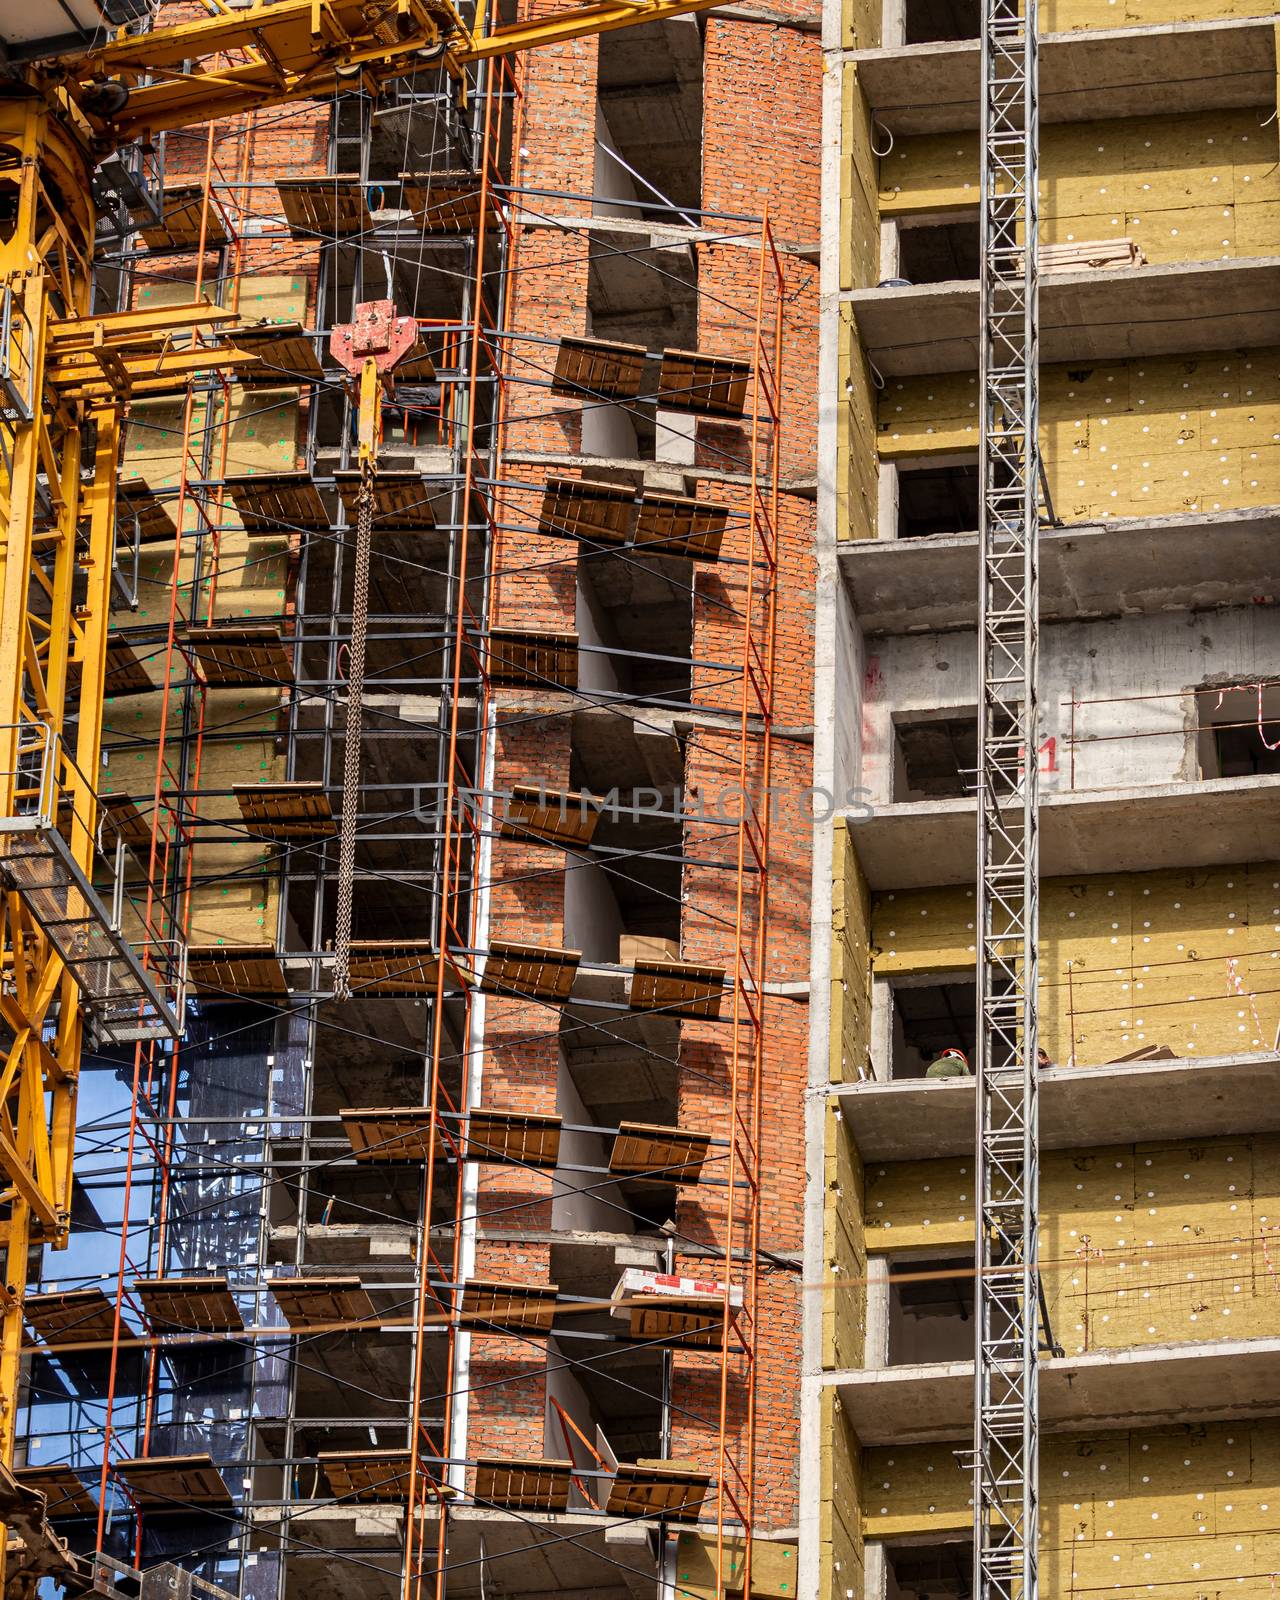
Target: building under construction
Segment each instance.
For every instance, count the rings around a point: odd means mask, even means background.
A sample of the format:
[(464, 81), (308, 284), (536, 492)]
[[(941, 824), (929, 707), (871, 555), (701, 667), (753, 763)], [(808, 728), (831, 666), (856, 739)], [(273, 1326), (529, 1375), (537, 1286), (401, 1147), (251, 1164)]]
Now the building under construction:
[(93, 1589), (113, 1600), (493, 1600), (806, 1600), (1267, 1599), (1280, 1583), (1280, 1118), (1270, 1101), (1280, 1047), (1280, 660), (1271, 536), (1280, 500), (1280, 201), (1276, 14), (1204, 0), (925, 0), (601, 0), (457, 7), (452, 0), (0, 0), (0, 685), (0, 1021), (5, 1039), (0, 1129), (0, 1485), (8, 1600)]
[[(90, 880), (68, 890), (41, 764), (28, 736), (17, 743), (10, 884), (48, 873), (72, 899), (95, 892), (140, 960), (115, 1009), (76, 971), (86, 1026), (76, 1102), (69, 1243), (54, 1214), (33, 1230), (18, 1413), (10, 1440), (18, 1489), (44, 1494), (82, 1583), (174, 1563), (230, 1596), (795, 1594), (806, 1038), (808, 1033), (808, 823), (797, 807), (754, 804), (771, 787), (802, 791), (811, 763), (812, 531), (815, 523), (820, 23), (813, 7), (737, 5), (439, 65), (439, 49), (374, 78), (343, 67), (332, 96), (185, 120), (166, 100), (206, 73), (209, 94), (229, 92), (284, 47), (261, 26), (286, 9), (208, 0), (141, 12), (111, 59), (139, 73), (127, 106), (100, 65), (85, 106), (135, 121), (139, 135), (100, 167), (92, 312), (110, 319), (222, 308), (222, 346), (117, 356), (76, 379), (120, 428), (100, 758), (63, 821), (102, 818)], [(222, 52), (168, 63), (166, 30), (218, 26)], [(371, 439), (365, 363), (374, 360), (380, 424)], [(68, 698), (79, 691), (89, 647), (72, 646)]]
[[(1035, 52), (1000, 5), (851, 4), (826, 7), (821, 460), (832, 469), (820, 492), (814, 775), (844, 806), (815, 846), (813, 994), (811, 1070), (800, 1592), (808, 1596), (1270, 1596), (1280, 1581), (1280, 1413), (1274, 1379), (1280, 1331), (1276, 1079), (1280, 995), (1280, 700), (1272, 542), (1280, 496), (1280, 287), (1274, 14), (1246, 4), (1045, 0)], [(949, 1048), (968, 1055), (974, 1074), (925, 1076)]]

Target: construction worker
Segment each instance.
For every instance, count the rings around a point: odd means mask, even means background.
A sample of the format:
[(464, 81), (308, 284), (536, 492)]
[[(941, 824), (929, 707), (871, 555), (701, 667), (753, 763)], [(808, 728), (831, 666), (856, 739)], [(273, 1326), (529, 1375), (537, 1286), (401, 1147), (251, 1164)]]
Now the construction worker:
[(926, 1069), (925, 1076), (929, 1078), (952, 1078), (972, 1075), (966, 1055), (956, 1047), (949, 1047), (942, 1050)]

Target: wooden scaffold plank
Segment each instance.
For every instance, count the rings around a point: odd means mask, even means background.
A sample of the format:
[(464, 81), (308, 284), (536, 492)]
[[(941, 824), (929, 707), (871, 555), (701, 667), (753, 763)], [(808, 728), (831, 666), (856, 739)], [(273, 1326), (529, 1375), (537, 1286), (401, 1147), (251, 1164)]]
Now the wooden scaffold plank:
[(318, 782), (271, 782), (232, 786), (246, 831), (255, 837), (277, 841), (300, 841), (330, 838), (336, 833), (336, 823), (325, 786)]
[(545, 536), (571, 539), (612, 546), (621, 546), (629, 542), (636, 515), (637, 496), (633, 490), (620, 486), (564, 477), (551, 477), (546, 481), (538, 515), (538, 531)]
[[(372, 1449), (352, 1452), (332, 1451), (319, 1453), (317, 1459), (334, 1496), (338, 1500), (361, 1503), (388, 1503), (405, 1502), (408, 1498), (412, 1457), (408, 1449)], [(425, 1499), (451, 1497), (454, 1491), (440, 1483), (438, 1467), (419, 1456), (417, 1470), (418, 1485)]]
[(725, 975), (724, 969), (695, 963), (648, 959), (635, 961), (629, 997), (630, 1010), (661, 1011), (675, 1017), (716, 1019), (720, 1015)]
[[(414, 226), (425, 233), (468, 234), (478, 231), (482, 213), (480, 172), (468, 169), (456, 169), (423, 174), (402, 173), (404, 207), (412, 213)], [(487, 196), (487, 226), (492, 227), (497, 223), (497, 204), (491, 190)]]
[(682, 496), (648, 493), (642, 499), (635, 535), (636, 547), (645, 549), (646, 553), (677, 556), (692, 560), (717, 561), (728, 522), (728, 508), (715, 503)]
[(610, 1156), (610, 1171), (619, 1175), (649, 1177), (665, 1183), (691, 1185), (699, 1182), (711, 1140), (711, 1135), (685, 1129), (625, 1121), (619, 1124)]
[(372, 219), (366, 200), (365, 186), (358, 177), (340, 175), (315, 178), (278, 178), (276, 184), (282, 209), (292, 237), (299, 240), (346, 238), (366, 232), (372, 227)]
[(479, 1505), (524, 1511), (558, 1513), (567, 1510), (573, 1462), (558, 1459), (481, 1457), (476, 1460), (474, 1496)]
[(548, 790), (537, 786), (515, 784), (508, 794), (501, 821), (501, 837), (570, 848), (589, 845), (601, 817), (599, 811), (586, 794)]
[[(373, 509), (373, 533), (392, 531), (418, 532), (432, 530), (436, 526), (431, 494), (440, 490), (438, 484), (432, 489), (430, 480), (415, 471), (380, 471), (372, 479)], [(359, 472), (339, 471), (334, 477), (350, 521), (354, 526), (358, 513), (358, 502), (361, 480)]]
[[(150, 692), (158, 686), (151, 678), (144, 663), (135, 652), (133, 645), (117, 632), (108, 636), (105, 663), (104, 696), (110, 698)], [(68, 664), (69, 687), (77, 690), (81, 677), (81, 662), (73, 658)], [(154, 653), (160, 646), (146, 646), (147, 654)]]
[(291, 684), (293, 680), (292, 652), (278, 630), (271, 627), (218, 624), (211, 627), (190, 628), (186, 635), (186, 647), (200, 667), (207, 685), (212, 688), (241, 688)]
[(726, 1307), (731, 1324), (743, 1309), (743, 1294), (740, 1286), (635, 1268), (626, 1268), (612, 1295), (611, 1316), (628, 1320), (630, 1336), (639, 1342), (675, 1345), (690, 1348), (719, 1348), (724, 1335)]
[(508, 628), (491, 628), (487, 637), (485, 652), (488, 675), (494, 684), (543, 689), (576, 687), (578, 678), (578, 636), (575, 632)]
[(218, 1468), (207, 1453), (182, 1456), (158, 1456), (132, 1459), (117, 1463), (113, 1470), (127, 1485), (137, 1506), (151, 1513), (189, 1514), (192, 1508), (216, 1510), (229, 1509), (233, 1503), (230, 1491)]
[(554, 1115), (508, 1112), (486, 1108), (476, 1108), (469, 1113), (464, 1159), (489, 1163), (509, 1163), (540, 1168), (553, 1168), (558, 1164), (562, 1119)]
[(237, 380), (276, 385), (315, 382), (323, 378), (323, 368), (317, 356), (313, 342), (298, 323), (265, 323), (255, 326), (236, 328), (235, 344), (258, 359), (254, 364), (236, 372)]
[[(349, 972), (352, 991), (362, 997), (416, 997), (435, 996), (442, 958), (429, 942), (404, 940), (353, 940), (351, 944)], [(458, 977), (449, 963), (444, 961), (444, 987), (446, 993), (458, 989)]]
[(556, 1311), (558, 1292), (557, 1285), (511, 1283), (494, 1280), (469, 1279), (461, 1287), (458, 1314), (459, 1323), (476, 1333), (546, 1335), (552, 1331)]
[[(104, 832), (104, 845), (109, 848), (115, 837), (122, 839), (125, 845), (136, 853), (149, 852), (152, 835), (151, 825), (140, 809), (138, 801), (126, 794), (106, 794), (98, 797), (100, 815), (108, 819)], [(153, 797), (147, 796), (144, 802), (150, 809)]]
[(669, 348), (663, 351), (658, 380), (657, 405), (662, 409), (709, 416), (737, 419), (744, 415), (747, 389), (752, 372), (750, 363), (730, 358), (702, 354), (698, 352)]
[(555, 1003), (565, 1000), (570, 996), (582, 953), (578, 951), (500, 941), (493, 941), (485, 963), (481, 987), (485, 992), (520, 996)]
[(198, 250), (201, 239), (202, 217), (204, 221), (204, 245), (209, 249), (219, 248), (228, 242), (228, 235), (222, 214), (211, 193), (206, 208), (204, 186), (197, 184), (185, 184), (164, 188), (162, 200), (163, 209), (160, 223), (141, 228), (141, 235), (150, 250)]
[(120, 481), (117, 487), (117, 549), (126, 548), (135, 538), (140, 545), (169, 542), (177, 537), (177, 528), (166, 502), (161, 500), (146, 478), (136, 477)]
[(589, 399), (634, 400), (640, 393), (647, 353), (643, 346), (589, 338), (564, 337), (558, 343), (551, 386), (551, 393)]
[(23, 1302), (24, 1317), (41, 1343), (52, 1348), (62, 1345), (111, 1341), (114, 1336), (116, 1321), (114, 1304), (99, 1286), (77, 1290), (28, 1295)]
[(373, 1322), (377, 1315), (374, 1300), (358, 1277), (294, 1277), (269, 1279), (267, 1286), (290, 1329), (301, 1332), (336, 1323)]
[(288, 991), (282, 964), (274, 946), (264, 944), (188, 946), (187, 956), (189, 980), (206, 1001), (229, 1000), (245, 997), (284, 998)]
[(710, 1487), (710, 1475), (697, 1469), (691, 1462), (643, 1459), (635, 1463), (620, 1463), (611, 1484), (606, 1510), (609, 1515), (636, 1518), (662, 1518), (682, 1522), (696, 1522)]
[(332, 519), (310, 474), (303, 472), (259, 473), (226, 478), (225, 485), (227, 494), (249, 537), (283, 537), (292, 532), (328, 532), (332, 526)]
[(46, 1514), (51, 1521), (96, 1518), (98, 1507), (75, 1470), (67, 1464), (46, 1464), (21, 1467), (14, 1470), (14, 1477), (23, 1487), (36, 1490), (46, 1496)]
[[(363, 1108), (344, 1108), (338, 1114), (357, 1161), (420, 1164), (428, 1159), (431, 1119), (428, 1107)], [(443, 1128), (437, 1118), (435, 1134), (435, 1154), (442, 1157), (447, 1149)]]
[(149, 1325), (157, 1333), (188, 1331), (219, 1333), (239, 1332), (244, 1328), (243, 1320), (225, 1276), (155, 1278), (134, 1281), (133, 1287), (141, 1302)]

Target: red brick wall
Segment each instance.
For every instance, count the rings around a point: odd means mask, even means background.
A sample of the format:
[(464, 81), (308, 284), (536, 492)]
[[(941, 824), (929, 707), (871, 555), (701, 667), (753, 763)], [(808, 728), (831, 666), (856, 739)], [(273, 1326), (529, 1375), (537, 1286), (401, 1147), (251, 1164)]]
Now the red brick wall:
[[(509, 262), (505, 326), (520, 335), (504, 342), (503, 371), (510, 377), (501, 442), (507, 452), (575, 452), (580, 446), (580, 404), (551, 396), (547, 389), (559, 336), (586, 332), (587, 265), (575, 241), (552, 229), (517, 228)], [(586, 40), (536, 54), (521, 62), (520, 126), (515, 135), (523, 183), (544, 189), (580, 188), (594, 161), (595, 44)], [(491, 620), (501, 626), (573, 632), (576, 612), (576, 546), (530, 533), (546, 472), (535, 466), (503, 462), (501, 478), (531, 487), (499, 494)], [(543, 1454), (546, 1356), (536, 1343), (487, 1339), (476, 1343), (483, 1365), (473, 1359), (469, 1454), (492, 1448), (506, 1454)], [(489, 1000), (486, 1018), (483, 1103), (506, 1110), (557, 1111), (558, 1012), (542, 1004)], [(564, 852), (517, 840), (499, 839), (493, 844), (491, 937), (563, 948)], [(502, 689), (495, 696), (496, 739), (494, 785), (500, 793), (521, 782), (543, 782), (555, 790), (569, 787), (569, 697)], [(550, 1228), (552, 1180), (510, 1168), (482, 1168), (477, 1275), (520, 1281), (550, 1281), (550, 1248), (545, 1244), (508, 1244), (486, 1238), (486, 1214), (494, 1231)], [(557, 201), (532, 201), (538, 212), (555, 212)]]
[[(522, 87), (515, 138), (521, 185), (530, 189), (579, 193), (589, 190), (594, 172), (597, 45), (591, 38), (532, 53), (521, 62)], [(563, 335), (585, 334), (588, 268), (580, 237), (547, 226), (518, 227), (508, 291), (507, 326), (525, 336), (507, 341), (506, 368), (516, 380), (548, 381), (555, 357), (554, 341)], [(580, 444), (580, 402), (550, 396), (545, 390), (515, 385), (503, 440), (508, 450), (576, 450)], [(570, 202), (530, 195), (527, 210), (541, 217), (582, 212)]]
[[(812, 708), (814, 480), (816, 466), (817, 268), (787, 250), (783, 254), (781, 368), (761, 394), (756, 469), (766, 480), (775, 439), (769, 403), (781, 404), (780, 476), (803, 493), (781, 495), (775, 532), (779, 568), (773, 680), (775, 738), (764, 977), (770, 983), (803, 982), (808, 977), (810, 832), (804, 791), (810, 781)], [(712, 18), (706, 22), (703, 203), (708, 209), (768, 216), (780, 244), (813, 246), (819, 235), (820, 51), (817, 39), (794, 31)], [(801, 1000), (768, 997), (763, 1008), (764, 1055), (760, 1102), (760, 1247), (795, 1264), (759, 1259), (757, 1320), (751, 1336), (756, 1360), (755, 1483), (757, 1527), (792, 1527), (796, 1519), (804, 1165), (803, 1124), (808, 1008)], [(699, 251), (699, 348), (752, 359), (761, 262), (758, 250), (727, 244)], [(732, 1028), (686, 1025), (680, 1098), (680, 1122), (724, 1137), (731, 1123)], [(677, 1361), (673, 1451), (702, 1460), (714, 1470), (721, 1399), (719, 1360), (705, 1355), (681, 1355)], [(732, 968), (737, 885), (733, 874), (701, 867), (685, 869), (685, 952)], [(748, 591), (745, 569), (723, 564), (699, 580), (693, 654), (707, 661), (741, 660)], [(716, 805), (716, 792), (738, 783), (739, 743), (702, 730), (688, 757), (687, 779), (705, 805), (723, 814), (733, 812), (736, 801)], [(681, 1236), (724, 1249), (729, 1237), (726, 1189), (702, 1185), (684, 1196), (677, 1218)], [(752, 394), (744, 424), (701, 423), (698, 461), (709, 467), (750, 470)], [(731, 1356), (725, 1397), (727, 1449), (737, 1466), (746, 1471), (744, 1364)], [(736, 849), (736, 834), (707, 825), (689, 827), (691, 850), (702, 861)], [(741, 687), (709, 669), (697, 673), (699, 701), (737, 709)], [(750, 605), (755, 643), (766, 652), (764, 574), (758, 569)], [(745, 758), (746, 787), (761, 805), (762, 752), (753, 740)], [(732, 1236), (735, 1256), (745, 1247), (748, 1203), (740, 1178)], [(683, 1269), (704, 1276), (724, 1276), (724, 1262), (690, 1253)], [(748, 524), (739, 519), (724, 547), (727, 555), (749, 555)], [(737, 1065), (744, 1083), (750, 1083), (751, 1028), (741, 1027)], [(744, 926), (755, 926), (755, 880), (744, 884)], [(767, 305), (776, 304), (772, 256), (765, 258)], [(718, 490), (739, 511), (748, 509), (745, 492)], [(772, 325), (762, 340), (771, 367), (775, 359)], [(739, 1111), (750, 1123), (751, 1097), (740, 1091)], [(727, 1178), (727, 1152), (708, 1169)], [(737, 1259), (732, 1276), (743, 1282), (746, 1265)]]
[[(816, 442), (817, 267), (793, 253), (784, 253), (781, 472), (801, 493), (782, 496), (778, 533), (780, 567), (775, 674), (775, 724), (788, 733), (774, 742), (772, 783), (788, 791), (778, 802), (772, 835), (767, 960), (769, 981), (803, 982), (808, 972), (809, 827), (800, 793), (809, 783), (812, 747), (803, 732), (811, 722), (814, 479)], [(816, 39), (792, 30), (708, 19), (705, 56), (704, 203), (707, 209), (759, 214), (767, 204), (778, 237), (787, 244), (816, 245), (818, 234), (821, 53)], [(769, 998), (765, 1005), (760, 1242), (766, 1250), (794, 1258), (794, 1268), (762, 1259), (759, 1270), (756, 1455), (759, 1526), (786, 1527), (796, 1522), (803, 1161), (802, 1114), (808, 1018), (804, 1000)], [(592, 186), (595, 46), (589, 41), (526, 62), (525, 116), (518, 138), (526, 184), (586, 194)], [(585, 331), (586, 272), (582, 237), (524, 228), (513, 256), (508, 327), (548, 336)], [(761, 256), (755, 247), (698, 246), (699, 348), (751, 359)], [(727, 1129), (733, 1041), (727, 1024), (686, 1023), (682, 1028), (679, 1120), (722, 1136)], [(521, 613), (572, 628), (571, 589), (552, 540), (504, 535), (502, 566), (538, 564), (538, 573), (501, 578), (502, 620), (513, 625)], [(732, 965), (737, 876), (708, 865), (685, 870), (682, 948), (690, 958)], [(693, 655), (707, 661), (740, 661), (747, 578), (743, 567), (726, 562), (698, 571)], [(688, 1353), (677, 1358), (673, 1453), (713, 1463), (721, 1403), (718, 1357)], [(564, 451), (578, 448), (573, 403), (517, 391), (504, 441), (510, 450)], [(689, 741), (685, 782), (715, 808), (740, 775), (737, 730), (698, 726)], [(677, 1212), (679, 1235), (721, 1249), (727, 1238), (726, 1189), (706, 1183), (688, 1191)], [(700, 423), (698, 462), (710, 469), (746, 470), (750, 464), (750, 425)], [(503, 736), (496, 783), (543, 776), (553, 788), (569, 787), (567, 765), (555, 772), (556, 751), (523, 749)], [(691, 822), (685, 846), (705, 861), (733, 862), (737, 837), (731, 829)], [(737, 718), (741, 682), (695, 668), (695, 701)], [(746, 1405), (740, 1361), (732, 1361), (728, 1389), (729, 1448), (739, 1460)], [(746, 487), (703, 481), (698, 492), (746, 510)], [(521, 890), (530, 928), (544, 928), (543, 888)], [(704, 1277), (724, 1273), (715, 1258), (691, 1252), (680, 1264)], [(725, 541), (726, 556), (747, 554), (747, 523), (738, 521)], [(764, 606), (758, 577), (754, 606), (756, 643), (764, 649)], [(745, 761), (750, 786), (761, 777), (761, 750), (755, 743)], [(740, 1035), (739, 1071), (749, 1078), (749, 1033)], [(537, 348), (511, 344), (515, 373)], [(532, 1106), (546, 1086), (527, 1082), (519, 1090)], [(539, 209), (573, 213), (571, 203), (536, 200)], [(759, 460), (767, 468), (773, 430), (765, 428)], [(723, 1151), (707, 1172), (725, 1176)], [(525, 471), (512, 464), (501, 471), (507, 481)], [(755, 901), (748, 884), (746, 903), (749, 926)], [(746, 1243), (740, 1219), (734, 1247)], [(549, 368), (552, 349), (537, 357)]]

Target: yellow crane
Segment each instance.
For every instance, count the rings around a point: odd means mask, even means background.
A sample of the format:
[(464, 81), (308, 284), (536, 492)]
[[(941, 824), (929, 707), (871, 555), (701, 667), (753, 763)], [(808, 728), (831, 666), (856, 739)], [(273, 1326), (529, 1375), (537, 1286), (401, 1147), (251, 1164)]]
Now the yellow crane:
[[(101, 26), (153, 9), (140, 0), (0, 0), (0, 521), (0, 1022), (0, 1247), (0, 1514), (34, 1559), (44, 1517), (11, 1478), (29, 1250), (36, 1244), (65, 1245), (70, 1215), (77, 1078), (87, 1015), (107, 1038), (180, 1032), (175, 953), (93, 887), (110, 823), (93, 789), (101, 748), (121, 429), (131, 398), (168, 392), (201, 373), (253, 362), (234, 346), (234, 315), (208, 303), (91, 316), (95, 227), (92, 174), (104, 157), (134, 141), (219, 118), (377, 86), (431, 64), (461, 80), (469, 62), (709, 8), (717, 0), (595, 0), (508, 25), (495, 22), (493, 0), (479, 0), (471, 23), (447, 0), (256, 0), (246, 8), (202, 0), (206, 16), (142, 32)], [(53, 12), (69, 19), (61, 36), (45, 24)], [(108, 41), (86, 49), (95, 25)]]

